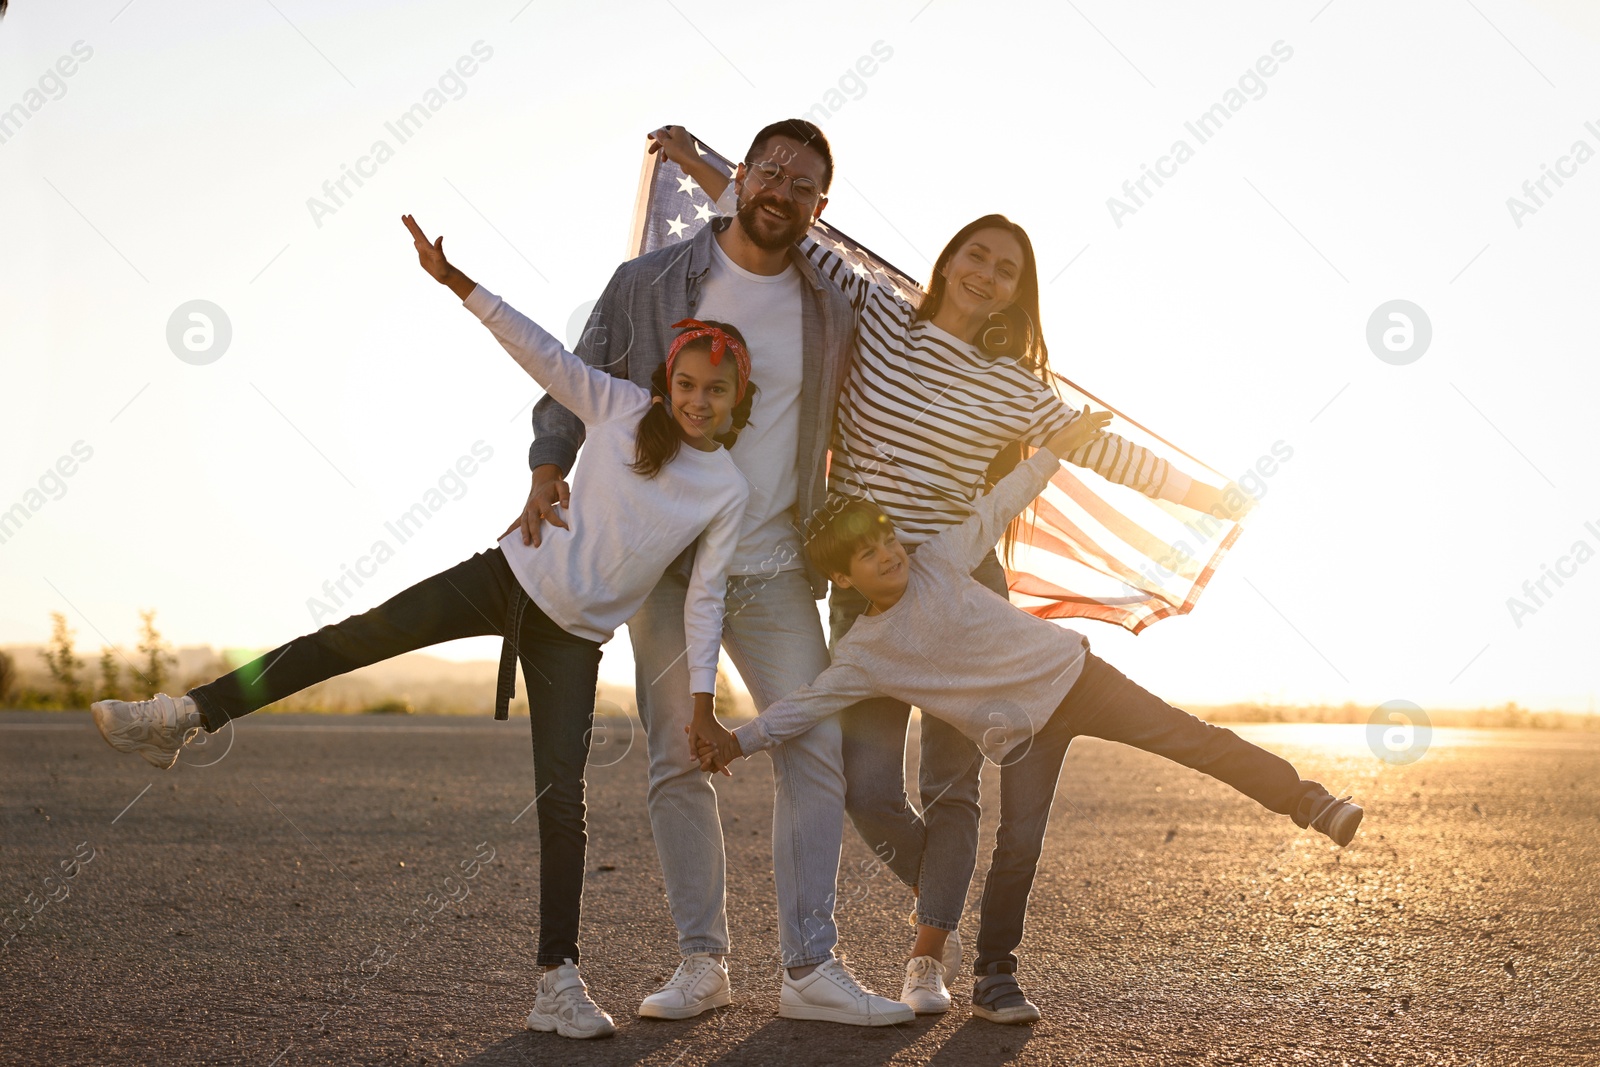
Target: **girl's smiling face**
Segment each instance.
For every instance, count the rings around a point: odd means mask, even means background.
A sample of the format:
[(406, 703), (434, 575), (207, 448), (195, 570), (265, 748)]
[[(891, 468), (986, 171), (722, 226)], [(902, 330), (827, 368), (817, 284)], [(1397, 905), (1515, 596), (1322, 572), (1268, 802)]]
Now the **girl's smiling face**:
[(732, 354), (726, 353), (719, 364), (712, 365), (708, 343), (687, 345), (676, 355), (668, 384), (672, 414), (688, 444), (706, 452), (720, 447), (712, 438), (731, 429), (738, 387), (738, 370)]

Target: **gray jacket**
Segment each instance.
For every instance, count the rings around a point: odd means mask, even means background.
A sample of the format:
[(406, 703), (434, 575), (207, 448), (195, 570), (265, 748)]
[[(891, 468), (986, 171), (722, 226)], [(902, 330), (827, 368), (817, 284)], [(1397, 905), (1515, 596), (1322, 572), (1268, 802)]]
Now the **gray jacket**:
[[(584, 361), (647, 389), (656, 367), (663, 362), (674, 331), (671, 323), (696, 315), (706, 277), (712, 265), (714, 234), (732, 222), (720, 217), (698, 231), (689, 241), (647, 253), (620, 265), (600, 297), (575, 351)], [(797, 246), (789, 251), (790, 259), (802, 276), (802, 353), (804, 372), (796, 466), (798, 487), (795, 524), (803, 545), (810, 524), (801, 518), (823, 516), (826, 497), (826, 453), (831, 442), (839, 396), (854, 346), (857, 319), (846, 295), (828, 284)], [(529, 469), (549, 463), (569, 472), (585, 439), (585, 426), (576, 416), (546, 394), (532, 409), (534, 440), (529, 451)], [(806, 569), (816, 598), (825, 595), (828, 581), (806, 561)], [(689, 552), (673, 566), (688, 571)]]

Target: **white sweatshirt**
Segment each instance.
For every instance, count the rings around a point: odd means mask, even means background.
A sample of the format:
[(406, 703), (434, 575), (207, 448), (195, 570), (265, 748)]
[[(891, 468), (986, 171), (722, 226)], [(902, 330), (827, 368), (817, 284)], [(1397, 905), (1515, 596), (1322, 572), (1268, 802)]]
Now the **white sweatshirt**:
[(692, 692), (714, 693), (729, 564), (740, 537), (749, 486), (725, 448), (707, 452), (685, 444), (653, 479), (633, 473), (637, 424), (650, 405), (650, 393), (631, 382), (587, 365), (536, 324), (480, 285), (463, 301), (526, 372), (586, 424), (587, 435), (572, 476), (573, 488), (565, 516), (570, 528), (546, 526), (540, 546), (523, 545), (520, 528), (504, 536), (499, 544), (520, 584), (551, 620), (572, 634), (602, 643), (636, 612), (671, 563), (699, 539), (687, 594), (684, 622)]
[(784, 742), (845, 707), (877, 695), (893, 696), (959, 728), (991, 759), (1001, 764), (1041, 729), (1081, 674), (1088, 643), (1080, 634), (1024, 612), (971, 577), (971, 572), (1014, 516), (1045, 487), (1061, 461), (1042, 448), (976, 501), (974, 514), (922, 544), (910, 559), (907, 586), (899, 602), (877, 615), (862, 614), (833, 651), (832, 664), (811, 683), (771, 705), (755, 719), (733, 731), (746, 755)]

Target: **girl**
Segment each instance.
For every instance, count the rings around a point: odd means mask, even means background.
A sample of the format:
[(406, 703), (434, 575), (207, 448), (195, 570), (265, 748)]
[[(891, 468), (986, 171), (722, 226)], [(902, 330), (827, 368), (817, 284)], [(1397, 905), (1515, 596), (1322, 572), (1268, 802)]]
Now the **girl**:
[[(860, 276), (808, 235), (801, 243), (808, 257), (850, 297), (859, 321), (857, 354), (843, 388), (829, 474), (829, 493), (872, 500), (885, 512), (908, 552), (968, 517), (980, 493), (1022, 457), (1021, 446), (1039, 447), (1080, 416), (1056, 395), (1039, 322), (1039, 288), (1033, 248), (1024, 228), (995, 213), (975, 220), (956, 233), (939, 254), (922, 303)], [(947, 984), (960, 968), (961, 946), (956, 932), (973, 871), (978, 840), (980, 751), (959, 731), (939, 719), (923, 717), (920, 767), (922, 815), (906, 801), (903, 766), (910, 705), (882, 697), (855, 704), (841, 713), (847, 810), (862, 837), (917, 895), (917, 933), (901, 999), (923, 1014), (948, 1010)], [(1146, 450), (1107, 432), (1061, 458), (1150, 495), (1203, 511), (1222, 505), (1223, 492), (1194, 482)], [(652, 151), (660, 149), (715, 198), (724, 192), (729, 179), (700, 156), (683, 126), (655, 130)], [(837, 645), (867, 605), (858, 592), (834, 585), (830, 599), (830, 645)], [(1008, 597), (1007, 575), (991, 550), (971, 575), (1001, 597)], [(1019, 526), (1013, 523), (1004, 538), (1009, 545)]]
[(539, 963), (546, 968), (527, 1027), (573, 1037), (598, 1037), (614, 1032), (613, 1020), (591, 1000), (575, 966), (586, 843), (583, 771), (586, 763), (601, 645), (634, 613), (674, 559), (697, 544), (684, 619), (693, 701), (709, 715), (714, 693), (727, 565), (739, 534), (749, 487), (726, 451), (749, 420), (753, 394), (749, 357), (738, 331), (721, 323), (685, 320), (649, 390), (586, 365), (546, 332), (447, 262), (441, 237), (431, 246), (411, 216), (403, 216), (424, 270), (458, 296), (527, 372), (590, 427), (574, 478), (589, 487), (567, 517), (567, 527), (551, 529), (537, 555), (513, 533), (495, 547), (407, 589), (376, 608), (290, 642), (225, 676), (175, 699), (165, 694), (141, 702), (101, 701), (91, 707), (99, 730), (112, 746), (169, 769), (197, 729), (210, 730), (331, 677), (419, 648), (465, 637), (496, 634), (504, 636), (496, 716), (504, 719), (519, 655), (529, 691), (541, 842)]

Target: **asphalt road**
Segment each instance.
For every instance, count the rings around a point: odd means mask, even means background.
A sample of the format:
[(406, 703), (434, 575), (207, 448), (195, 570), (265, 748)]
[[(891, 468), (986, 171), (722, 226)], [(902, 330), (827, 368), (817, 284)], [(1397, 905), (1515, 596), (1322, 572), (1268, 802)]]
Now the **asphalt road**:
[[(1139, 752), (1091, 740), (1069, 754), (1034, 895), (1020, 979), (1045, 1016), (1031, 1029), (972, 1020), (962, 994), (949, 1015), (876, 1030), (777, 1019), (775, 908), (770, 871), (770, 764), (760, 756), (719, 785), (727, 841), (736, 998), (733, 1007), (677, 1024), (636, 1019), (636, 1003), (670, 974), (678, 959), (645, 809), (643, 750), (627, 722), (610, 723), (592, 757), (584, 972), (597, 999), (621, 1024), (614, 1039), (581, 1043), (521, 1029), (532, 998), (538, 853), (527, 725), (485, 720), (258, 715), (164, 773), (107, 749), (84, 713), (0, 714), (0, 914), (32, 915), (0, 953), (0, 1060), (6, 1063), (525, 1064), (1386, 1064), (1471, 1065), (1600, 1063), (1600, 734), (1438, 731), (1421, 761), (1397, 767), (1373, 758), (1356, 727), (1240, 728), (1330, 786), (1355, 792), (1369, 811), (1361, 836), (1342, 852), (1203, 776)], [(880, 992), (898, 994), (910, 897), (849, 830), (840, 885), (842, 941), (857, 975)], [(996, 815), (989, 803), (972, 905), (977, 902)]]

